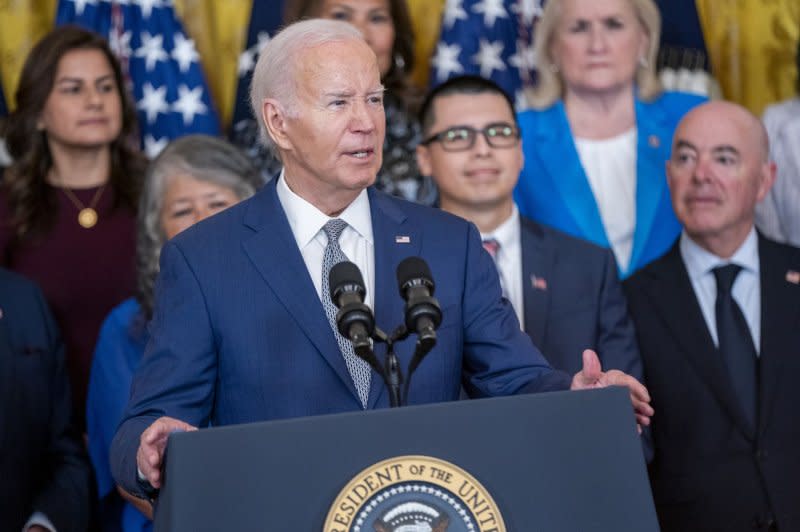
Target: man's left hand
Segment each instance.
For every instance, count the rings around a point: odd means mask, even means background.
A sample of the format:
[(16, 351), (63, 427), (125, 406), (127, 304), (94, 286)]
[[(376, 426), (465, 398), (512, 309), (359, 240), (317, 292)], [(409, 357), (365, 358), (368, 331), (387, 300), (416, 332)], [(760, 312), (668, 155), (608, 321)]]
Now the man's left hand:
[(603, 373), (598, 356), (593, 350), (588, 349), (583, 352), (583, 369), (573, 377), (571, 389), (576, 390), (596, 388), (603, 388), (609, 386), (624, 386), (629, 389), (631, 401), (633, 406), (640, 432), (642, 426), (649, 426), (654, 411), (650, 404), (650, 396), (646, 387), (633, 377), (619, 370), (610, 370)]

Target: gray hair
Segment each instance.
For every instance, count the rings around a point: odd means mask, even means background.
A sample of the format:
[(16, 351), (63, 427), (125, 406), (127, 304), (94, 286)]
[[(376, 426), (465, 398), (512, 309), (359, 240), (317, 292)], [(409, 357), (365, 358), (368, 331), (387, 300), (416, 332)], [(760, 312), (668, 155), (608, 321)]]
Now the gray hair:
[(250, 89), (250, 98), (252, 113), (259, 125), (260, 134), (263, 145), (275, 156), (280, 158), (278, 151), (267, 130), (262, 117), (262, 106), (265, 99), (270, 98), (276, 100), (288, 116), (298, 116), (299, 112), (295, 96), (297, 91), (296, 80), (296, 68), (298, 56), (302, 52), (328, 43), (355, 40), (363, 41), (363, 37), (359, 30), (345, 22), (323, 19), (308, 19), (291, 24), (283, 29), (270, 40), (261, 51), (252, 78)]
[[(555, 70), (551, 52), (552, 43), (561, 12), (563, 0), (549, 0), (537, 25), (534, 40), (534, 51), (537, 66), (537, 85), (525, 95), (533, 108), (542, 109), (549, 107), (562, 97), (564, 92), (563, 81)], [(656, 66), (661, 27), (661, 15), (653, 0), (628, 0), (649, 40), (649, 45), (643, 63), (639, 65), (635, 77), (639, 98), (644, 101), (652, 101), (662, 93), (662, 87), (656, 72)]]
[(141, 306), (141, 314), (147, 322), (152, 315), (155, 282), (159, 269), (160, 250), (166, 241), (166, 235), (160, 221), (165, 192), (172, 178), (178, 175), (188, 175), (197, 180), (232, 189), (239, 199), (245, 199), (253, 195), (263, 181), (247, 157), (227, 141), (207, 135), (188, 135), (171, 142), (150, 164), (146, 173), (139, 205), (137, 224), (137, 299)]

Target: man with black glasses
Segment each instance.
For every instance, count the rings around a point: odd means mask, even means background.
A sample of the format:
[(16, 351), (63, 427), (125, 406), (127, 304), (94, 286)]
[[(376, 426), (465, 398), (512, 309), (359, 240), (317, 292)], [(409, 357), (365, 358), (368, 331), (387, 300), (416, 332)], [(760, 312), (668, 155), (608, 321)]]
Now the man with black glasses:
[(454, 77), (432, 90), (424, 102), (420, 114), (425, 139), (416, 151), (421, 172), (433, 177), (438, 186), (442, 209), (473, 222), (479, 229), (485, 248), (495, 260), (504, 294), (515, 310), (521, 325), (553, 366), (570, 374), (581, 370), (583, 349), (592, 349), (597, 352), (604, 368), (616, 368), (641, 380), (642, 369), (634, 332), (618, 278), (614, 257), (610, 251), (521, 217), (514, 203), (512, 194), (523, 164), (523, 152), (512, 101), (496, 84), (483, 78), (472, 76)]

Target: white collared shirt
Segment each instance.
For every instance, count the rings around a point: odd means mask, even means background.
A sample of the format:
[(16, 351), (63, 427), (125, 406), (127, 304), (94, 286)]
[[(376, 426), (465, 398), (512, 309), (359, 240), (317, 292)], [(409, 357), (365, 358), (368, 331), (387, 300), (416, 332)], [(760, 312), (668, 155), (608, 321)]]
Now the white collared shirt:
[[(318, 295), (322, 301), (322, 266), (325, 248), (327, 244), (327, 236), (322, 229), (331, 218), (291, 190), (284, 179), (284, 171), (280, 172), (277, 185), (277, 194)], [(362, 274), (366, 289), (365, 303), (374, 309), (374, 244), (369, 199), (365, 188), (356, 198), (337, 218), (348, 223), (339, 238), (339, 245), (349, 260), (357, 265)]]
[(505, 295), (511, 302), (522, 328), (524, 321), (524, 305), (522, 283), (522, 263), (520, 218), (518, 208), (514, 204), (511, 216), (491, 233), (481, 233), (482, 240), (493, 238), (499, 243), (499, 248), (495, 259)]
[(751, 334), (757, 353), (760, 353), (760, 318), (761, 314), (760, 279), (760, 268), (757, 233), (753, 227), (743, 243), (730, 259), (723, 259), (702, 248), (689, 237), (685, 231), (681, 234), (679, 248), (696, 296), (715, 346), (719, 346), (716, 322), (715, 306), (717, 291), (713, 268), (731, 263), (741, 266), (742, 269), (736, 278), (732, 288), (732, 296), (741, 309)]

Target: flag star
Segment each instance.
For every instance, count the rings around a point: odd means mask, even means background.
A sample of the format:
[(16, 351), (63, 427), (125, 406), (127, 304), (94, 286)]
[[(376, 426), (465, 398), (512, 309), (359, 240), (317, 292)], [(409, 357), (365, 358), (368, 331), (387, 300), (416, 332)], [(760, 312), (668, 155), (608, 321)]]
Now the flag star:
[(163, 35), (152, 36), (147, 32), (143, 32), (141, 36), (141, 45), (134, 53), (135, 57), (145, 58), (145, 65), (148, 72), (154, 69), (156, 62), (161, 61), (165, 61), (169, 58), (163, 47)]
[(137, 108), (144, 111), (147, 117), (147, 121), (150, 125), (155, 122), (159, 113), (166, 113), (170, 110), (166, 100), (167, 86), (162, 86), (156, 89), (147, 81), (143, 86), (143, 97), (138, 101)]
[(457, 20), (467, 20), (468, 17), (462, 5), (463, 0), (447, 0), (445, 5), (443, 14), (444, 24), (448, 29), (452, 28)]
[(521, 112), (526, 110), (530, 108), (526, 94), (524, 89), (520, 88), (515, 93), (514, 105), (517, 112)]
[(129, 58), (133, 53), (130, 42), (131, 42), (132, 32), (128, 31), (120, 34), (116, 31), (112, 31), (109, 36), (109, 46), (118, 58)]
[(75, 5), (75, 11), (77, 15), (82, 15), (85, 9), (86, 5), (97, 5), (97, 0), (73, 0)]
[(256, 47), (257, 45), (256, 53), (260, 53), (269, 42), (271, 39), (270, 35), (266, 32), (259, 32), (257, 38), (257, 42)]
[(248, 72), (254, 68), (255, 62), (255, 54), (250, 50), (246, 49), (241, 54), (238, 59), (238, 73), (239, 77), (245, 76)]
[(208, 110), (207, 106), (202, 102), (203, 90), (203, 86), (198, 86), (193, 89), (189, 90), (187, 86), (182, 84), (178, 88), (178, 99), (172, 105), (172, 110), (182, 114), (184, 125), (187, 126), (193, 122), (196, 114), (205, 114)]
[(526, 46), (523, 42), (518, 42), (518, 46), (516, 51), (513, 55), (509, 57), (508, 62), (522, 73), (523, 72), (529, 72), (534, 70), (536, 66), (536, 59), (533, 46)]
[(452, 74), (458, 74), (463, 73), (463, 68), (458, 59), (461, 52), (461, 46), (457, 44), (448, 45), (445, 43), (441, 42), (437, 44), (437, 50), (435, 55), (431, 60), (431, 65), (436, 68), (436, 76), (439, 81), (444, 81), (449, 78)]
[(542, 0), (518, 0), (510, 9), (527, 25), (531, 25), (536, 18), (541, 17), (543, 13)]
[(472, 11), (476, 13), (482, 13), (484, 17), (484, 24), (489, 28), (493, 27), (497, 18), (508, 18), (508, 14), (503, 5), (503, 0), (481, 0), (472, 7)]
[(479, 40), (479, 52), (472, 57), (473, 62), (480, 66), (480, 75), (486, 78), (491, 78), (492, 71), (497, 70), (501, 71), (506, 70), (506, 66), (501, 57), (504, 46), (501, 41), (490, 42), (482, 38)]
[(181, 33), (176, 33), (174, 36), (174, 47), (171, 53), (171, 57), (178, 63), (181, 72), (184, 72), (188, 71), (192, 63), (199, 61), (199, 55), (196, 49), (194, 40), (187, 38)]
[(151, 159), (156, 157), (169, 143), (169, 138), (163, 137), (157, 139), (149, 134), (144, 137), (144, 150), (147, 157)]
[(137, 4), (141, 9), (144, 18), (146, 19), (150, 18), (153, 8), (159, 7), (163, 7), (162, 0), (131, 0), (133, 4)]

